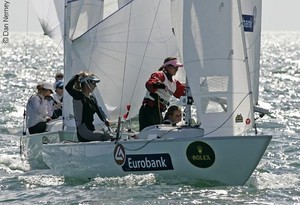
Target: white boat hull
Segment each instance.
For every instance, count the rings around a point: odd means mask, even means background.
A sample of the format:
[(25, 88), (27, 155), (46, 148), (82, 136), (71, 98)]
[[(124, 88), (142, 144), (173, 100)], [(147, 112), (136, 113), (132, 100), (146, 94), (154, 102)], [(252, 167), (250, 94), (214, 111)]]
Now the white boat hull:
[(26, 160), (30, 167), (30, 169), (43, 169), (48, 168), (46, 164), (44, 163), (42, 155), (42, 146), (43, 144), (52, 143), (57, 143), (65, 141), (78, 141), (77, 138), (76, 133), (72, 132), (62, 131), (50, 131), (52, 132), (47, 132), (29, 135), (22, 136), (20, 140), (20, 153), (22, 158)]
[[(109, 142), (71, 143), (44, 144), (42, 148), (44, 162), (52, 169), (64, 176), (87, 179), (97, 177), (107, 177), (122, 176), (130, 174), (141, 174), (154, 173), (161, 177), (180, 178), (190, 178), (194, 180), (198, 180), (213, 181), (228, 185), (243, 185), (251, 175), (262, 157), (272, 137), (270, 136), (236, 136), (214, 137), (184, 137), (188, 135), (183, 135), (179, 138), (140, 139), (127, 141)], [(192, 129), (185, 129), (182, 133), (188, 134)]]

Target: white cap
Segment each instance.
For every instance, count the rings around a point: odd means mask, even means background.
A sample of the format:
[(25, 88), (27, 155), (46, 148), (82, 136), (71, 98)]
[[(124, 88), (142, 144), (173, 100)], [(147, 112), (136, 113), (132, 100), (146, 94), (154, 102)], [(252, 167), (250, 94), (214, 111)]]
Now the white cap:
[(52, 85), (49, 83), (46, 82), (42, 84), (42, 88), (48, 90), (52, 91), (50, 92), (53, 93), (53, 85)]

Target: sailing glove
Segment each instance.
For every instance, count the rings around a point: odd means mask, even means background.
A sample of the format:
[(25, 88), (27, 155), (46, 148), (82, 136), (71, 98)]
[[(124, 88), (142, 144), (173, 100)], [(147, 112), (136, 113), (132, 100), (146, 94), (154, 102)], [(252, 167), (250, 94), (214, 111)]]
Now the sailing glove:
[(106, 120), (105, 123), (105, 124), (108, 128), (110, 126), (110, 122)]
[(53, 100), (53, 97), (51, 96), (45, 96), (45, 99), (49, 101)]
[(154, 84), (153, 83), (153, 88), (158, 89), (165, 89), (166, 88), (165, 84), (158, 82)]

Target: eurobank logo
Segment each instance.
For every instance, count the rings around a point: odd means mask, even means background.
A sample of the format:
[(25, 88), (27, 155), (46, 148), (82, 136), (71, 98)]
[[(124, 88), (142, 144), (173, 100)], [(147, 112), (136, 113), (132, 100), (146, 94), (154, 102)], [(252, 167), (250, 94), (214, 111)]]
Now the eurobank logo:
[(117, 144), (114, 150), (114, 157), (115, 161), (118, 165), (122, 166), (123, 171), (127, 172), (142, 171), (151, 171), (168, 170), (172, 170), (174, 169), (170, 155), (167, 153), (150, 154), (146, 154), (126, 155), (125, 149), (122, 144)]
[(166, 153), (161, 153), (163, 154), (148, 154), (130, 155), (126, 155), (126, 159), (124, 164), (122, 167), (123, 171), (151, 171), (170, 170), (174, 170), (170, 155)]
[(123, 165), (125, 161), (125, 149), (122, 144), (117, 144), (114, 150), (114, 156), (115, 162), (119, 165)]

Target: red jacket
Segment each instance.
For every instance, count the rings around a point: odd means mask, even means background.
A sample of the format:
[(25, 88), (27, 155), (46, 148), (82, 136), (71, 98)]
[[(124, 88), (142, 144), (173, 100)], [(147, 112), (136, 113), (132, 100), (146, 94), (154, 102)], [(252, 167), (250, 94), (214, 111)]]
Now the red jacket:
[[(158, 72), (154, 72), (146, 83), (146, 89), (151, 93), (155, 93), (158, 89), (153, 87), (153, 84), (155, 84), (159, 82), (162, 83), (164, 83), (169, 90), (168, 83), (164, 82), (167, 81), (171, 82), (167, 79), (166, 80), (165, 74), (162, 72), (164, 71), (156, 71)], [(175, 82), (176, 86), (176, 90), (173, 92), (172, 93), (174, 97), (179, 98), (184, 95), (185, 95), (185, 84), (180, 83), (178, 80), (174, 79), (173, 80), (172, 82)]]

